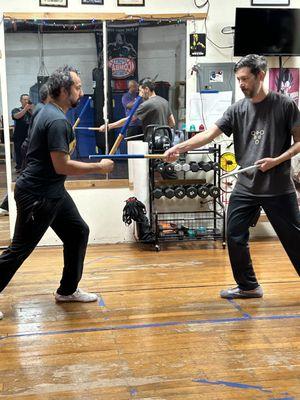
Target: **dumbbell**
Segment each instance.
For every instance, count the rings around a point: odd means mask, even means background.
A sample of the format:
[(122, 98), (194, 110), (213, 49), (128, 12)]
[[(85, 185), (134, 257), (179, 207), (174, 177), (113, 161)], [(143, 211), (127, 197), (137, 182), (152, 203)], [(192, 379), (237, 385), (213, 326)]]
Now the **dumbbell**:
[(179, 186), (175, 187), (174, 191), (175, 197), (179, 199), (183, 199), (184, 198), (186, 194), (185, 189), (183, 186)]
[(165, 171), (170, 173), (173, 172), (174, 172), (174, 164), (172, 163), (166, 163), (164, 169)]
[(182, 171), (186, 172), (190, 171), (190, 164), (186, 162), (182, 164)]
[(182, 169), (182, 164), (180, 163), (175, 163), (174, 165), (174, 169), (176, 172), (180, 172)]
[(193, 198), (194, 198), (198, 195), (197, 190), (198, 189), (194, 186), (186, 186), (185, 188), (186, 196), (192, 199)]
[(216, 162), (210, 161), (211, 167), (212, 170), (217, 171), (218, 171), (220, 167), (219, 166), (218, 162)]
[(198, 185), (197, 190), (198, 195), (202, 198), (204, 198), (208, 197), (209, 193), (209, 187), (208, 189), (207, 185)]
[(193, 172), (198, 172), (200, 168), (198, 163), (194, 161), (190, 162), (190, 170)]
[(200, 161), (199, 164), (199, 168), (206, 172), (210, 171), (212, 168), (212, 167), (210, 162)]
[(160, 172), (161, 173), (165, 171), (165, 169), (166, 163), (162, 162), (158, 163), (156, 166), (156, 170)]
[(168, 187), (164, 189), (164, 193), (165, 197), (167, 197), (169, 199), (173, 198), (175, 194), (174, 189), (172, 187)]
[(154, 198), (159, 199), (164, 195), (163, 190), (160, 188), (155, 188), (152, 193), (154, 197)]
[(209, 192), (210, 196), (214, 198), (218, 198), (220, 195), (220, 188), (211, 184), (210, 184), (208, 185), (207, 185)]

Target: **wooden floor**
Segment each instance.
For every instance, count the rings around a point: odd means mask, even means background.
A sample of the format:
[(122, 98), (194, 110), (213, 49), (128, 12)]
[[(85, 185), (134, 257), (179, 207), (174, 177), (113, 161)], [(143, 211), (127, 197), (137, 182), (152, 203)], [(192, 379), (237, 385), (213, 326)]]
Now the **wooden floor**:
[(227, 253), (218, 243), (173, 244), (159, 253), (133, 245), (94, 246), (89, 248), (81, 287), (102, 294), (99, 303), (58, 305), (53, 300), (53, 293), (60, 279), (62, 248), (44, 248), (35, 251), (0, 297), (0, 308), (5, 314), (5, 319), (0, 322), (0, 399), (111, 400), (135, 399), (152, 400), (207, 400), (300, 399), (300, 280), (277, 241), (252, 242), (252, 252), (257, 274), (265, 292), (264, 299), (236, 300), (230, 301), (219, 298), (219, 290), (233, 284)]

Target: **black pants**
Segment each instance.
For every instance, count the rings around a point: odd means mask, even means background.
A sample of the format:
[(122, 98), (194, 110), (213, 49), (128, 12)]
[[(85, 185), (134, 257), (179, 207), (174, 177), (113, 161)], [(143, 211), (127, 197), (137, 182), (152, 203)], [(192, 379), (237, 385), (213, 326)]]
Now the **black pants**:
[(0, 256), (0, 292), (5, 288), (23, 262), (32, 252), (48, 228), (50, 226), (63, 242), (64, 266), (60, 286), (57, 291), (59, 294), (66, 295), (74, 293), (82, 276), (83, 264), (85, 256), (89, 232), (89, 228), (80, 215), (75, 204), (67, 191), (61, 199), (54, 199), (42, 198), (31, 194), (16, 187), (15, 192), (15, 198), (17, 206), (17, 217), (13, 239), (11, 244)]
[[(272, 197), (252, 197), (233, 192), (230, 198), (228, 209), (227, 222), (227, 232), (228, 250), (234, 277), (239, 287), (243, 290), (248, 290), (255, 289), (258, 285), (250, 255), (248, 242), (249, 238), (249, 228), (253, 219), (261, 206), (264, 210), (269, 220), (299, 276), (300, 276), (300, 214), (295, 193)], [(268, 254), (266, 254), (266, 260), (268, 260)]]
[(21, 170), (23, 164), (24, 156), (22, 150), (22, 144), (25, 139), (26, 138), (21, 138), (21, 141), (20, 139), (16, 140), (15, 138), (14, 142), (14, 146), (15, 158), (16, 165), (15, 169), (17, 170)]
[(9, 209), (8, 200), (8, 196), (7, 193), (3, 200), (0, 206), (0, 208), (1, 208), (8, 211)]

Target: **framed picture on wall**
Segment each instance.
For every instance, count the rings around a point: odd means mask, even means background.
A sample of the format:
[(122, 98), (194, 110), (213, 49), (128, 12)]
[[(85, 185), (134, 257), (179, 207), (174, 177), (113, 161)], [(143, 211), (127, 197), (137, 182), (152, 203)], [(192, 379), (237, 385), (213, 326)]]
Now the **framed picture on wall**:
[(39, 0), (39, 6), (56, 7), (68, 7), (68, 0)]
[(117, 5), (120, 6), (144, 6), (145, 4), (145, 0), (117, 0)]
[(89, 4), (98, 5), (102, 5), (104, 4), (104, 0), (81, 0), (81, 4)]
[(260, 6), (289, 6), (290, 4), (290, 0), (251, 0), (251, 5)]

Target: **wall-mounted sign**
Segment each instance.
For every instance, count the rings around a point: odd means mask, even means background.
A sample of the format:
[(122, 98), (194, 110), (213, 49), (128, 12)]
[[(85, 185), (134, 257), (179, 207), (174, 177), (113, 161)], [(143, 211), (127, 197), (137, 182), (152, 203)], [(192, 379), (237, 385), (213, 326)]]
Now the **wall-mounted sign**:
[(81, 4), (89, 4), (98, 5), (102, 5), (104, 4), (104, 0), (81, 0)]
[(144, 6), (145, 4), (145, 0), (118, 0), (117, 3), (118, 6)]
[(68, 7), (68, 0), (39, 0), (39, 6), (56, 7)]
[(201, 56), (205, 56), (206, 54), (206, 36), (205, 34), (193, 33), (194, 34), (190, 34), (190, 56), (195, 57)]
[(134, 27), (121, 28), (117, 27), (108, 29), (108, 43), (107, 47), (108, 65), (111, 71), (111, 76), (113, 80), (132, 78), (137, 78), (137, 63), (138, 41), (138, 28)]

